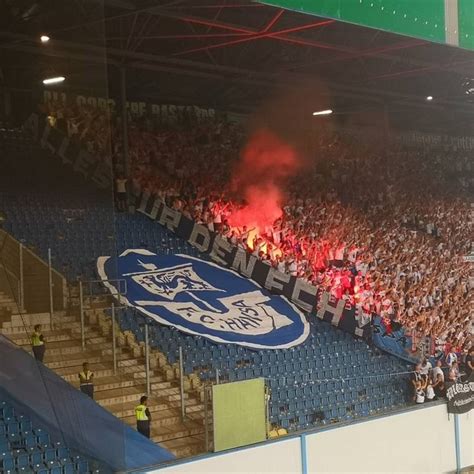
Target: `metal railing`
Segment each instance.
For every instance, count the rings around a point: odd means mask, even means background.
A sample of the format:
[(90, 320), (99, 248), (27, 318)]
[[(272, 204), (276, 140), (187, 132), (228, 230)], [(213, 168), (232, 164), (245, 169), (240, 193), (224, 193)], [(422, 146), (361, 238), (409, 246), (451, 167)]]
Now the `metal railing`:
[(67, 283), (63, 275), (53, 268), (53, 257), (51, 248), (48, 249), (48, 256), (46, 261), (8, 233), (0, 229), (0, 264), (8, 281), (3, 285), (6, 293), (14, 299), (20, 312), (29, 312), (34, 313), (49, 312), (52, 324), (54, 325), (55, 311), (54, 305), (56, 301), (57, 310), (61, 312), (66, 306), (67, 290)]
[[(100, 308), (106, 315), (108, 311), (112, 322), (111, 329), (111, 347), (113, 371), (114, 375), (118, 374), (119, 368), (117, 352), (117, 327), (121, 327), (118, 318), (119, 311), (126, 310), (137, 311), (129, 306), (118, 304), (111, 302), (110, 305), (106, 304)], [(140, 317), (144, 322), (144, 358), (143, 365), (145, 373), (145, 377), (140, 377), (134, 374), (135, 378), (143, 383), (146, 388), (146, 394), (150, 396), (154, 395), (151, 382), (152, 374), (150, 358), (152, 348), (150, 343), (149, 330), (149, 319), (144, 316), (140, 313)], [(80, 314), (81, 346), (84, 351), (86, 347), (85, 314), (85, 300), (89, 297), (94, 297), (93, 286), (96, 283), (104, 285), (104, 280), (91, 280), (89, 281), (79, 281), (79, 308)], [(179, 349), (179, 379), (180, 409), (182, 421), (186, 420), (186, 398), (184, 386), (184, 373), (183, 352), (181, 346)], [(107, 283), (112, 284), (116, 283), (119, 289), (113, 297), (117, 299), (121, 296), (125, 296), (127, 290), (126, 285), (126, 281), (122, 279), (115, 280), (107, 280)], [(103, 288), (99, 294), (110, 298), (110, 293), (104, 293)], [(123, 360), (121, 366), (125, 369), (130, 366)], [(89, 294), (85, 294), (84, 287), (89, 290)]]

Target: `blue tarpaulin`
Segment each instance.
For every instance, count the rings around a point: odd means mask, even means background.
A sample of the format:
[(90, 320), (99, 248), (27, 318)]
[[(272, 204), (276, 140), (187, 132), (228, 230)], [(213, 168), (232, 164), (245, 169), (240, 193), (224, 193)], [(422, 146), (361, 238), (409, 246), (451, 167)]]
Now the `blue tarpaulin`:
[(87, 396), (83, 394), (6, 338), (0, 335), (0, 394), (20, 412), (28, 416), (34, 424), (46, 430), (53, 439), (60, 441), (66, 446), (91, 459), (98, 461), (114, 471), (123, 471), (160, 463), (174, 459), (174, 455), (165, 449), (155, 444), (118, 419)]
[(387, 329), (380, 316), (374, 316), (372, 320), (372, 342), (379, 348), (390, 354), (400, 358), (411, 363), (416, 363), (419, 359), (419, 354), (418, 354), (412, 350), (412, 337), (407, 332), (406, 328), (400, 325), (394, 328)]

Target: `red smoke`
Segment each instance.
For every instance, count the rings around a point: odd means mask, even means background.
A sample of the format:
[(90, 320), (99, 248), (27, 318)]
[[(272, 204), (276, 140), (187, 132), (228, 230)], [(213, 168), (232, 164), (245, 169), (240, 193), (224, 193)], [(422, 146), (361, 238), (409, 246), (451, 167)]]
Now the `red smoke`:
[(228, 220), (231, 227), (241, 227), (245, 226), (249, 229), (256, 228), (256, 233), (260, 234), (266, 226), (271, 226), (276, 220), (282, 216), (282, 206), (284, 199), (284, 187), (286, 179), (295, 173), (300, 168), (300, 161), (296, 152), (291, 146), (283, 141), (274, 133), (266, 129), (262, 129), (253, 135), (244, 149), (239, 163), (234, 172), (232, 180), (232, 189), (243, 197), (245, 201), (244, 207), (230, 216)]

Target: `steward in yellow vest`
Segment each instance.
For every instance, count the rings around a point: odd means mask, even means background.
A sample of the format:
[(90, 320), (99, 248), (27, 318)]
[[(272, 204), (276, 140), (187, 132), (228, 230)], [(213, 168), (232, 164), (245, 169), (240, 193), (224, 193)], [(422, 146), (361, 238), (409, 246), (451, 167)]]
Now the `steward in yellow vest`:
[(88, 362), (83, 362), (83, 371), (78, 374), (80, 382), (80, 388), (81, 392), (87, 395), (93, 399), (94, 397), (94, 383), (93, 385), (94, 373), (89, 370)]
[(34, 326), (34, 332), (32, 333), (31, 340), (32, 348), (35, 359), (39, 361), (39, 362), (43, 362), (46, 347), (45, 346), (45, 340), (41, 332), (41, 326), (42, 325), (38, 324)]
[(140, 399), (140, 404), (135, 407), (135, 412), (137, 424), (137, 431), (148, 438), (150, 438), (150, 429), (151, 415), (147, 405), (148, 396), (142, 396)]

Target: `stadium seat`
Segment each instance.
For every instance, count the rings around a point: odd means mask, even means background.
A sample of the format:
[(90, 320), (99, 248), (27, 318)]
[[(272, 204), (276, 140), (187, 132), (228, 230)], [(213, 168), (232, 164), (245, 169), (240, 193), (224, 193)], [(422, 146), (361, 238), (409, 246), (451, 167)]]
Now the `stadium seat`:
[(0, 473), (6, 474), (15, 472), (19, 473), (42, 472), (50, 474), (63, 474), (63, 465), (68, 467), (70, 473), (83, 472), (84, 474), (88, 472), (88, 461), (81, 456), (71, 454), (67, 448), (62, 447), (61, 442), (52, 442), (49, 435), (42, 429), (33, 425), (24, 414), (16, 414), (12, 408), (8, 406), (6, 402), (0, 402), (2, 409), (2, 416), (7, 415), (9, 421), (7, 425), (0, 424), (5, 427), (5, 434), (0, 436)]
[(2, 461), (2, 467), (1, 472), (4, 474), (9, 474), (14, 472), (15, 470), (15, 461), (13, 457), (7, 457), (9, 458), (4, 458)]

